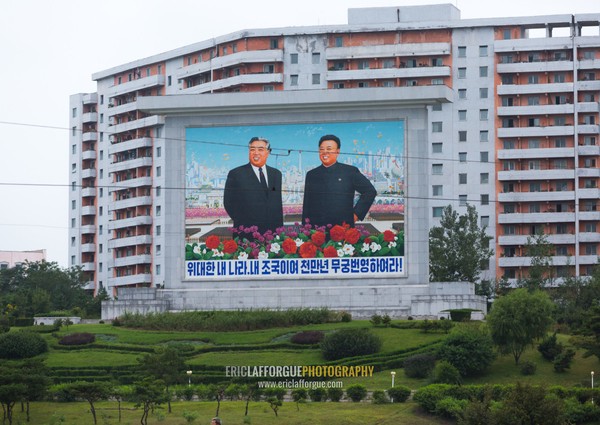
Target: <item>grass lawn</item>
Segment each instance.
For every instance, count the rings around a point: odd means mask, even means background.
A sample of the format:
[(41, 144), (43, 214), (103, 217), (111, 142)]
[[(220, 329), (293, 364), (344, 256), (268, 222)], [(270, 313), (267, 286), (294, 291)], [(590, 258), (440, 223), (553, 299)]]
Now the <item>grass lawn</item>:
[(262, 365), (269, 366), (292, 365), (316, 365), (324, 363), (319, 350), (298, 350), (284, 349), (282, 350), (256, 351), (246, 352), (235, 351), (223, 352), (214, 352), (198, 355), (189, 360), (188, 364), (192, 365), (227, 366), (239, 366), (243, 365), (254, 366)]
[(92, 349), (85, 350), (63, 351), (59, 352), (55, 351), (48, 354), (45, 363), (49, 367), (68, 367), (79, 368), (89, 366), (135, 365), (139, 364), (137, 360), (144, 353), (126, 353), (114, 352), (106, 350)]
[[(367, 424), (390, 425), (404, 424), (409, 425), (443, 425), (452, 423), (419, 413), (416, 405), (412, 403), (377, 405), (365, 402), (361, 403), (342, 402), (338, 403), (312, 403), (300, 404), (298, 412), (295, 403), (286, 402), (280, 407), (277, 418), (266, 402), (254, 402), (249, 405), (250, 424), (275, 425), (325, 424), (330, 425), (363, 425)], [(87, 403), (53, 403), (37, 402), (31, 404), (31, 423), (38, 425), (52, 425), (56, 424), (73, 425), (92, 424), (93, 420)], [(216, 412), (216, 402), (192, 402), (172, 402), (172, 414), (167, 414), (166, 406), (148, 420), (148, 424), (183, 425), (188, 423), (183, 416), (183, 412), (193, 412), (198, 415), (193, 424), (207, 425)], [(225, 425), (244, 425), (245, 402), (227, 401), (221, 403), (220, 415)], [(102, 402), (96, 404), (98, 424), (108, 425), (119, 424), (117, 406), (116, 402)], [(140, 424), (141, 410), (135, 408), (129, 403), (122, 403), (122, 425)], [(25, 415), (17, 405), (14, 411), (13, 423), (25, 423)]]

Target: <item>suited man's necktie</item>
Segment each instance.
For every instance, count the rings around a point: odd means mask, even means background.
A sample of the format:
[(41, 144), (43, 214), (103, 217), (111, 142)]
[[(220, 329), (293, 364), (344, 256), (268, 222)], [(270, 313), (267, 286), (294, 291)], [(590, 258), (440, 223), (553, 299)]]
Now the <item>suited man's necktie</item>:
[(259, 167), (259, 177), (261, 185), (265, 190), (268, 190), (268, 186), (267, 185), (265, 176), (261, 167), (260, 169)]

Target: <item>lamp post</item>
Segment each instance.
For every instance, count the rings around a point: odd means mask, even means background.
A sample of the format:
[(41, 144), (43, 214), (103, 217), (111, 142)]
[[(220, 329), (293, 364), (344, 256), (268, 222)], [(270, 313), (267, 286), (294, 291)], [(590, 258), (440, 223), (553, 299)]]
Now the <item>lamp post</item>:
[[(394, 388), (395, 378), (396, 373), (395, 371), (391, 371), (392, 385), (391, 383), (392, 388)], [(389, 398), (391, 399), (391, 403), (395, 402), (394, 401), (393, 397)]]
[(594, 385), (594, 371), (591, 371), (591, 382), (592, 396), (591, 401), (593, 405), (594, 403), (593, 393)]
[(189, 370), (186, 372), (188, 376), (188, 387), (191, 386), (191, 376), (193, 372), (191, 371), (193, 370)]

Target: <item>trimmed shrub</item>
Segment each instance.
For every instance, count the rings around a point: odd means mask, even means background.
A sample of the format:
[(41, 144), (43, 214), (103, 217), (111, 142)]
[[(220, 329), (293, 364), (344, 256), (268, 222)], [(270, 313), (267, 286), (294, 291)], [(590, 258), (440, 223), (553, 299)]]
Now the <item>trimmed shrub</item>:
[(400, 385), (401, 386), (396, 386), (387, 390), (386, 391), (390, 399), (394, 403), (399, 403), (406, 402), (410, 396), (412, 390), (408, 387)]
[(553, 363), (555, 372), (561, 373), (569, 369), (576, 353), (574, 349), (569, 347), (557, 355)]
[(335, 360), (346, 357), (351, 357), (371, 354), (376, 353), (381, 349), (382, 343), (381, 338), (374, 334), (369, 329), (342, 329), (330, 334), (326, 335), (321, 344), (322, 354), (326, 360)]
[(434, 383), (445, 384), (460, 385), (462, 380), (461, 375), (457, 368), (453, 366), (453, 365), (446, 361), (440, 361), (435, 367), (432, 373), (432, 382)]
[(291, 395), (292, 395), (292, 399), (296, 402), (304, 401), (308, 398), (308, 393), (306, 389), (304, 388), (297, 388), (292, 390)]
[(9, 359), (20, 359), (33, 357), (48, 351), (48, 345), (45, 339), (40, 334), (27, 331), (17, 331), (0, 334), (0, 358)]
[(492, 339), (488, 333), (479, 329), (472, 327), (459, 327), (454, 329), (444, 341), (441, 346), (438, 352), (438, 358), (442, 360), (446, 360), (459, 370), (460, 374), (464, 377), (474, 376), (483, 374), (489, 367), (496, 357)]
[(347, 323), (352, 321), (352, 316), (349, 312), (343, 311), (340, 316), (341, 323), (342, 322)]
[(446, 418), (455, 419), (459, 418), (461, 414), (464, 410), (468, 403), (468, 400), (460, 400), (450, 397), (444, 397), (436, 403), (435, 412), (438, 415)]
[(436, 404), (442, 399), (448, 395), (446, 394), (452, 387), (451, 385), (443, 384), (434, 384), (419, 388), (413, 396), (413, 400), (419, 404), (424, 410), (430, 413), (435, 413), (436, 409)]
[(469, 321), (471, 318), (471, 314), (473, 310), (469, 309), (450, 309), (452, 310), (448, 310), (450, 314), (450, 317), (453, 322), (462, 322)]
[(327, 398), (333, 402), (339, 402), (343, 397), (343, 393), (344, 395), (343, 389), (339, 388), (329, 388), (327, 391)]
[(531, 375), (535, 374), (536, 370), (537, 367), (535, 363), (531, 361), (526, 361), (521, 364), (520, 371), (522, 375)]
[(382, 390), (374, 390), (372, 394), (372, 403), (375, 404), (384, 404), (389, 403), (389, 399), (387, 398), (386, 393)]
[(295, 334), (291, 337), (291, 342), (297, 344), (317, 344), (321, 342), (324, 338), (324, 331), (313, 330), (311, 331), (305, 331), (299, 332)]
[(541, 343), (538, 345), (537, 349), (546, 360), (550, 361), (554, 361), (557, 356), (563, 351), (564, 347), (562, 344), (557, 341), (556, 331), (554, 334), (543, 339)]
[(346, 390), (346, 394), (350, 400), (351, 399), (354, 402), (359, 402), (365, 398), (367, 394), (367, 389), (365, 386), (358, 384), (354, 384), (349, 386), (348, 386)]
[(391, 323), (391, 317), (387, 314), (386, 314), (382, 316), (382, 323), (385, 327), (389, 327)]
[(74, 333), (63, 336), (58, 342), (61, 345), (82, 345), (89, 344), (95, 342), (95, 335), (90, 333)]
[(381, 324), (382, 322), (382, 316), (378, 314), (375, 314), (371, 316), (370, 321), (374, 326), (377, 326)]
[(326, 401), (327, 393), (327, 391), (323, 388), (313, 388), (315, 389), (311, 389), (307, 392), (311, 400), (315, 402), (319, 402)]
[(435, 356), (431, 354), (417, 354), (419, 355), (410, 356), (404, 360), (403, 365), (404, 370), (407, 377), (420, 379), (425, 378), (430, 374), (433, 369), (435, 365)]
[(288, 391), (284, 388), (280, 387), (275, 387), (271, 388), (267, 388), (264, 390), (264, 394), (267, 398), (271, 397), (274, 397), (281, 401), (282, 401), (287, 392)]

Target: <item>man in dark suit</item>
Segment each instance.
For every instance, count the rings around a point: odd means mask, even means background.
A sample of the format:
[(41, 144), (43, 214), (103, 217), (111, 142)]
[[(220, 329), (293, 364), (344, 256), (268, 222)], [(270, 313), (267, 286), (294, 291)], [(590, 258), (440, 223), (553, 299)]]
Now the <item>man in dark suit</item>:
[[(376, 190), (369, 180), (354, 166), (338, 163), (337, 159), (340, 152), (341, 143), (339, 138), (334, 135), (324, 135), (319, 141), (319, 155), (322, 165), (308, 172), (305, 181), (302, 219), (304, 224), (308, 218), (311, 224), (319, 226), (347, 224), (353, 226), (356, 221), (364, 219), (377, 194)], [(354, 198), (357, 191), (360, 195), (358, 201), (354, 205)]]
[(282, 175), (280, 171), (272, 167), (266, 166), (266, 162), (271, 150), (269, 142), (265, 138), (253, 137), (249, 143), (249, 163), (231, 170), (228, 174), (224, 192), (224, 206), (227, 212), (232, 219), (234, 227), (242, 226), (246, 227), (257, 226), (258, 231), (262, 234), (269, 230), (273, 231), (277, 228), (283, 226), (282, 189)]

